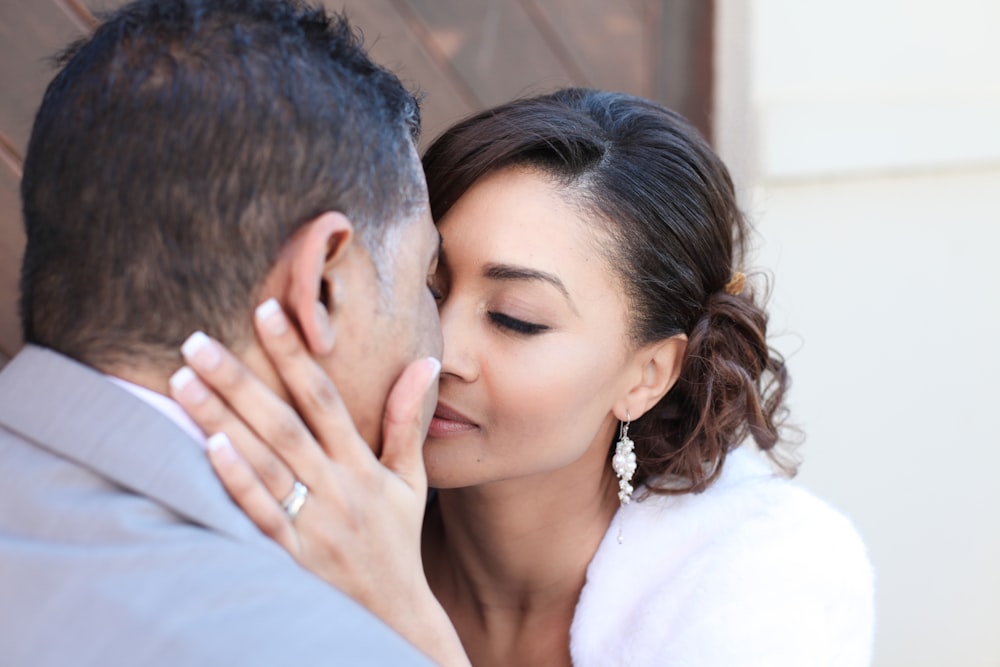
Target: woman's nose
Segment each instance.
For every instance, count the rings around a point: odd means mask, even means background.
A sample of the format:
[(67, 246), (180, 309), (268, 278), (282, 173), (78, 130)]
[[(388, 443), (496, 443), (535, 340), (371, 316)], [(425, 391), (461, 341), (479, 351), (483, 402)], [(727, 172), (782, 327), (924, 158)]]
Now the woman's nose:
[(449, 376), (467, 382), (475, 381), (478, 376), (478, 365), (476, 361), (476, 339), (474, 310), (453, 298), (448, 298), (441, 302), (439, 309), (443, 342), (442, 366), (441, 377)]

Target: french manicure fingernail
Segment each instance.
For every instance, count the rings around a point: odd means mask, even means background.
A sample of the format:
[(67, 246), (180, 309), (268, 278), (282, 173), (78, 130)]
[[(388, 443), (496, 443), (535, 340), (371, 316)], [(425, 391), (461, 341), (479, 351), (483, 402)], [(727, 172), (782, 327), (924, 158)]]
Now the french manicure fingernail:
[(192, 404), (199, 404), (204, 401), (207, 396), (207, 391), (194, 372), (190, 367), (184, 366), (172, 375), (169, 380), (169, 384), (174, 390), (177, 396)]
[(207, 335), (200, 331), (196, 331), (182, 344), (181, 349), (182, 354), (189, 363), (203, 370), (210, 371), (217, 367), (221, 359), (221, 354), (215, 345)]
[(270, 298), (258, 306), (255, 311), (255, 315), (257, 319), (268, 331), (274, 335), (279, 335), (283, 333), (287, 330), (287, 322), (276, 299)]
[(236, 458), (236, 453), (228, 436), (223, 432), (218, 432), (207, 439), (206, 444), (208, 451), (216, 454), (225, 460), (233, 462)]

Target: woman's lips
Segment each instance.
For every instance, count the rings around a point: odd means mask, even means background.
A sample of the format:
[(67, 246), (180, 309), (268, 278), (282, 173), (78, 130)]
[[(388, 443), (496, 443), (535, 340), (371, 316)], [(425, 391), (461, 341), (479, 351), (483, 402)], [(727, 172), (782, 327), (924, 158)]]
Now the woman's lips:
[(439, 403), (430, 424), (428, 436), (437, 438), (461, 435), (477, 429), (479, 426), (457, 411), (443, 404)]

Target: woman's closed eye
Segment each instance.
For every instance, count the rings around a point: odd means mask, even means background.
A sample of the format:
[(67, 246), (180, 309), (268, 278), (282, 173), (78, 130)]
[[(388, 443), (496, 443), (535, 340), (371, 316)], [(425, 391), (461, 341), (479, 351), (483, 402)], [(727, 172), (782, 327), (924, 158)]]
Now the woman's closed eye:
[(541, 333), (549, 329), (550, 327), (543, 325), (527, 322), (526, 321), (511, 317), (503, 313), (492, 311), (487, 314), (491, 321), (499, 327), (517, 333), (527, 335), (532, 335)]

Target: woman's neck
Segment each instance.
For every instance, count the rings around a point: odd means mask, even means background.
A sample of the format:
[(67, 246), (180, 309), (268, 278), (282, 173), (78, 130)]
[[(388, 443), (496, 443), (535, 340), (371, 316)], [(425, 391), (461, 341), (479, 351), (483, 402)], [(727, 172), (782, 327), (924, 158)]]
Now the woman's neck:
[(505, 663), (515, 658), (518, 664), (559, 664), (555, 651), (568, 662), (569, 627), (588, 567), (617, 509), (617, 481), (606, 462), (606, 453), (599, 450), (570, 466), (550, 473), (467, 488), (442, 490), (429, 510), (424, 542), (424, 561), (431, 587), (451, 616), (475, 664)]

